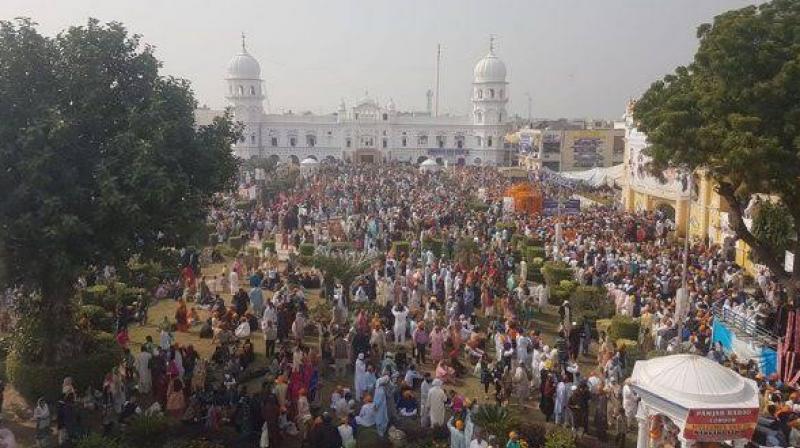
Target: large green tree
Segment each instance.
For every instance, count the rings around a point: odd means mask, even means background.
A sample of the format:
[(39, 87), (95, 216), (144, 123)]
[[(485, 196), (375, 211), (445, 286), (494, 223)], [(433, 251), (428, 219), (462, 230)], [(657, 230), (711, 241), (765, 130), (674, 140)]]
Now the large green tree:
[(743, 219), (748, 200), (754, 193), (773, 198), (794, 223), (789, 249), (799, 254), (800, 225), (800, 2), (793, 0), (775, 0), (764, 4), (726, 12), (698, 29), (699, 47), (692, 62), (653, 84), (635, 105), (634, 118), (650, 142), (649, 154), (653, 157), (652, 170), (658, 172), (669, 166), (691, 170), (702, 169), (716, 182), (719, 193), (730, 206), (730, 225), (737, 236), (748, 244), (758, 261), (768, 266), (775, 278), (794, 296), (800, 287), (800, 268), (788, 273), (783, 265), (786, 238), (760, 234), (761, 225), (748, 229)]
[(41, 298), (38, 318), (44, 342), (24, 355), (30, 361), (56, 362), (75, 355), (80, 346), (68, 336), (74, 332), (71, 303), (78, 274), (89, 265), (120, 264), (135, 254), (146, 255), (164, 246), (185, 244), (202, 228), (212, 194), (230, 186), (237, 167), (230, 148), (240, 132), (227, 115), (206, 126), (196, 126), (194, 118), (195, 100), (187, 80), (159, 75), (160, 64), (150, 46), (142, 44), (138, 35), (130, 35), (120, 23), (101, 24), (92, 18), (85, 26), (73, 27), (52, 38), (41, 35), (32, 21), (22, 19), (0, 23), (0, 236), (0, 253), (6, 257), (4, 281), (22, 286)]

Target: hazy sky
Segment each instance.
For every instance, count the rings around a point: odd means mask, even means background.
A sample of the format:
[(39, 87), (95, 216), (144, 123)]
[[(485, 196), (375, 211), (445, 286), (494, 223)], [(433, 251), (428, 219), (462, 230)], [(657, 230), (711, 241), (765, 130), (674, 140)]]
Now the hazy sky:
[(392, 97), (400, 110), (424, 109), (426, 89), (433, 87), (436, 43), (443, 45), (441, 111), (456, 113), (468, 112), (473, 65), (488, 52), (488, 35), (497, 34), (497, 54), (507, 63), (511, 112), (527, 116), (527, 92), (531, 93), (533, 117), (619, 117), (628, 98), (641, 94), (653, 80), (689, 61), (697, 46), (695, 28), (723, 11), (752, 4), (757, 0), (321, 0), (0, 0), (0, 18), (32, 17), (46, 34), (53, 34), (71, 25), (84, 23), (89, 16), (105, 21), (120, 21), (157, 48), (156, 55), (164, 62), (164, 72), (191, 80), (200, 103), (215, 107), (225, 106), (223, 77), (228, 60), (240, 49), (240, 33), (247, 33), (248, 50), (260, 61), (272, 112), (284, 110), (332, 112), (342, 98), (350, 105), (366, 91), (383, 103)]

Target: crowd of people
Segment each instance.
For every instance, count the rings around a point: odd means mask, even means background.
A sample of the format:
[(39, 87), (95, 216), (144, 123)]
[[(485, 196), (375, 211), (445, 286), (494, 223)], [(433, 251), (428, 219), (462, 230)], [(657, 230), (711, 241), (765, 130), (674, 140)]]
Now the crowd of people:
[[(710, 357), (756, 379), (759, 374), (752, 362), (743, 366), (711, 344), (710, 331), (715, 307), (761, 317), (763, 325), (780, 330), (788, 304), (784, 292), (762, 272), (754, 289), (746, 289), (744, 271), (733, 263), (729, 248), (696, 241), (687, 252), (674, 240), (670, 218), (659, 212), (628, 213), (600, 205), (570, 216), (514, 213), (502, 208), (502, 193), (513, 183), (497, 169), (460, 167), (453, 173), (421, 173), (412, 166), (322, 164), (319, 171), (253, 206), (241, 209), (233, 198), (224, 198), (208, 217), (220, 241), (244, 233), (256, 248), (264, 241), (276, 241), (260, 264), (240, 257), (227, 261), (222, 273), (204, 277), (199, 256), (183, 253), (181, 278), (163, 283), (154, 293), (155, 300), (176, 300), (175, 317), (159, 323), (158, 339), (133, 348), (125, 335), (127, 326), (146, 322), (148, 300), (142, 298), (135, 313), (120, 311), (115, 329), (126, 354), (121, 365), (107, 377), (102, 390), (80, 394), (67, 378), (55, 414), (61, 444), (77, 438), (82, 430), (76, 407), (100, 410), (106, 434), (138, 414), (165, 413), (210, 433), (234, 424), (243, 443), (275, 448), (293, 440), (315, 447), (354, 447), (357, 440), (395, 438), (423, 427), (448, 434), (451, 448), (498, 447), (498, 439), (474, 420), (479, 407), (493, 405), (541, 411), (542, 419), (623, 447), (639, 401), (624, 379), (634, 361), (602, 333), (595, 336), (590, 321), (578, 319), (568, 300), (560, 305), (557, 317), (548, 314), (550, 287), (534, 282), (512, 246), (514, 234), (536, 241), (545, 248), (546, 258), (571, 266), (578, 284), (604, 287), (616, 313), (639, 319), (642, 351), (691, 352)], [(313, 244), (317, 252), (344, 256), (351, 251), (366, 254), (373, 263), (353, 285), (326, 285), (324, 273), (299, 265), (295, 257), (280, 260), (274, 253), (296, 253), (303, 244)], [(786, 415), (786, 400), (774, 380), (761, 379), (777, 427), (770, 437), (795, 434)], [(204, 360), (180, 335), (195, 328), (214, 345), (213, 355)], [(549, 175), (533, 175), (533, 181), (544, 193), (571, 196), (573, 188)], [(49, 437), (49, 406), (40, 401), (35, 414), (42, 441)], [(526, 443), (515, 433), (501, 435), (509, 448)], [(323, 303), (333, 311), (323, 322), (312, 314)], [(306, 293), (313, 287), (323, 292), (319, 303), (312, 303)], [(675, 445), (674, 434), (665, 431), (663, 443)], [(467, 392), (466, 382), (479, 383), (477, 391)], [(555, 333), (541, 323), (556, 319)], [(689, 267), (683, 280), (684, 256)]]

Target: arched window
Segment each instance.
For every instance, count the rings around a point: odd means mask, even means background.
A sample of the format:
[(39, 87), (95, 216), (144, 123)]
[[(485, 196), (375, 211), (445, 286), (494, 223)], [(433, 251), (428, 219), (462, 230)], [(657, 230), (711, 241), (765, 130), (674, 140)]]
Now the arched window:
[(254, 86), (250, 86), (250, 94), (251, 96), (255, 96), (256, 95), (256, 91)]
[(498, 116), (498, 122), (502, 123), (502, 113), (499, 113)]
[(477, 111), (476, 114), (476, 122), (481, 123), (482, 121), (482, 113), (479, 111)]
[(495, 97), (495, 93), (494, 89), (489, 89), (490, 98), (494, 98)]
[(477, 136), (476, 139), (477, 143), (477, 147), (481, 147), (482, 145), (482, 138), (481, 136)]
[(239, 85), (238, 88), (238, 93), (240, 96), (244, 95), (244, 87), (241, 85)]
[(291, 147), (295, 147), (297, 143), (297, 139), (295, 136), (291, 136), (289, 140), (290, 145)]
[(487, 147), (492, 147), (492, 136), (487, 136)]
[(256, 138), (255, 134), (251, 134), (250, 138), (252, 146), (253, 145), (257, 144), (256, 143)]
[(387, 121), (388, 119), (388, 114), (384, 113), (383, 112), (382, 117), (383, 121)]
[(502, 99), (504, 95), (504, 91), (502, 88), (499, 92), (499, 98)]
[(482, 99), (483, 98), (483, 94), (482, 89), (478, 89), (477, 93), (477, 97), (478, 99)]
[(316, 139), (314, 135), (308, 134), (310, 135), (306, 135), (306, 145), (309, 147), (314, 147), (316, 143)]

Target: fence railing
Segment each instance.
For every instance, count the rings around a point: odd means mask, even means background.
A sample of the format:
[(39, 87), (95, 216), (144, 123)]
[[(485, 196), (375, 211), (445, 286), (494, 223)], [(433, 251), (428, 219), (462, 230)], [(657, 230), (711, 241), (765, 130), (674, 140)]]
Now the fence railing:
[(723, 322), (730, 328), (738, 334), (747, 337), (760, 344), (776, 348), (779, 340), (778, 336), (766, 328), (758, 324), (754, 317), (749, 317), (732, 309), (723, 307), (721, 303), (718, 303), (713, 306), (713, 317)]

